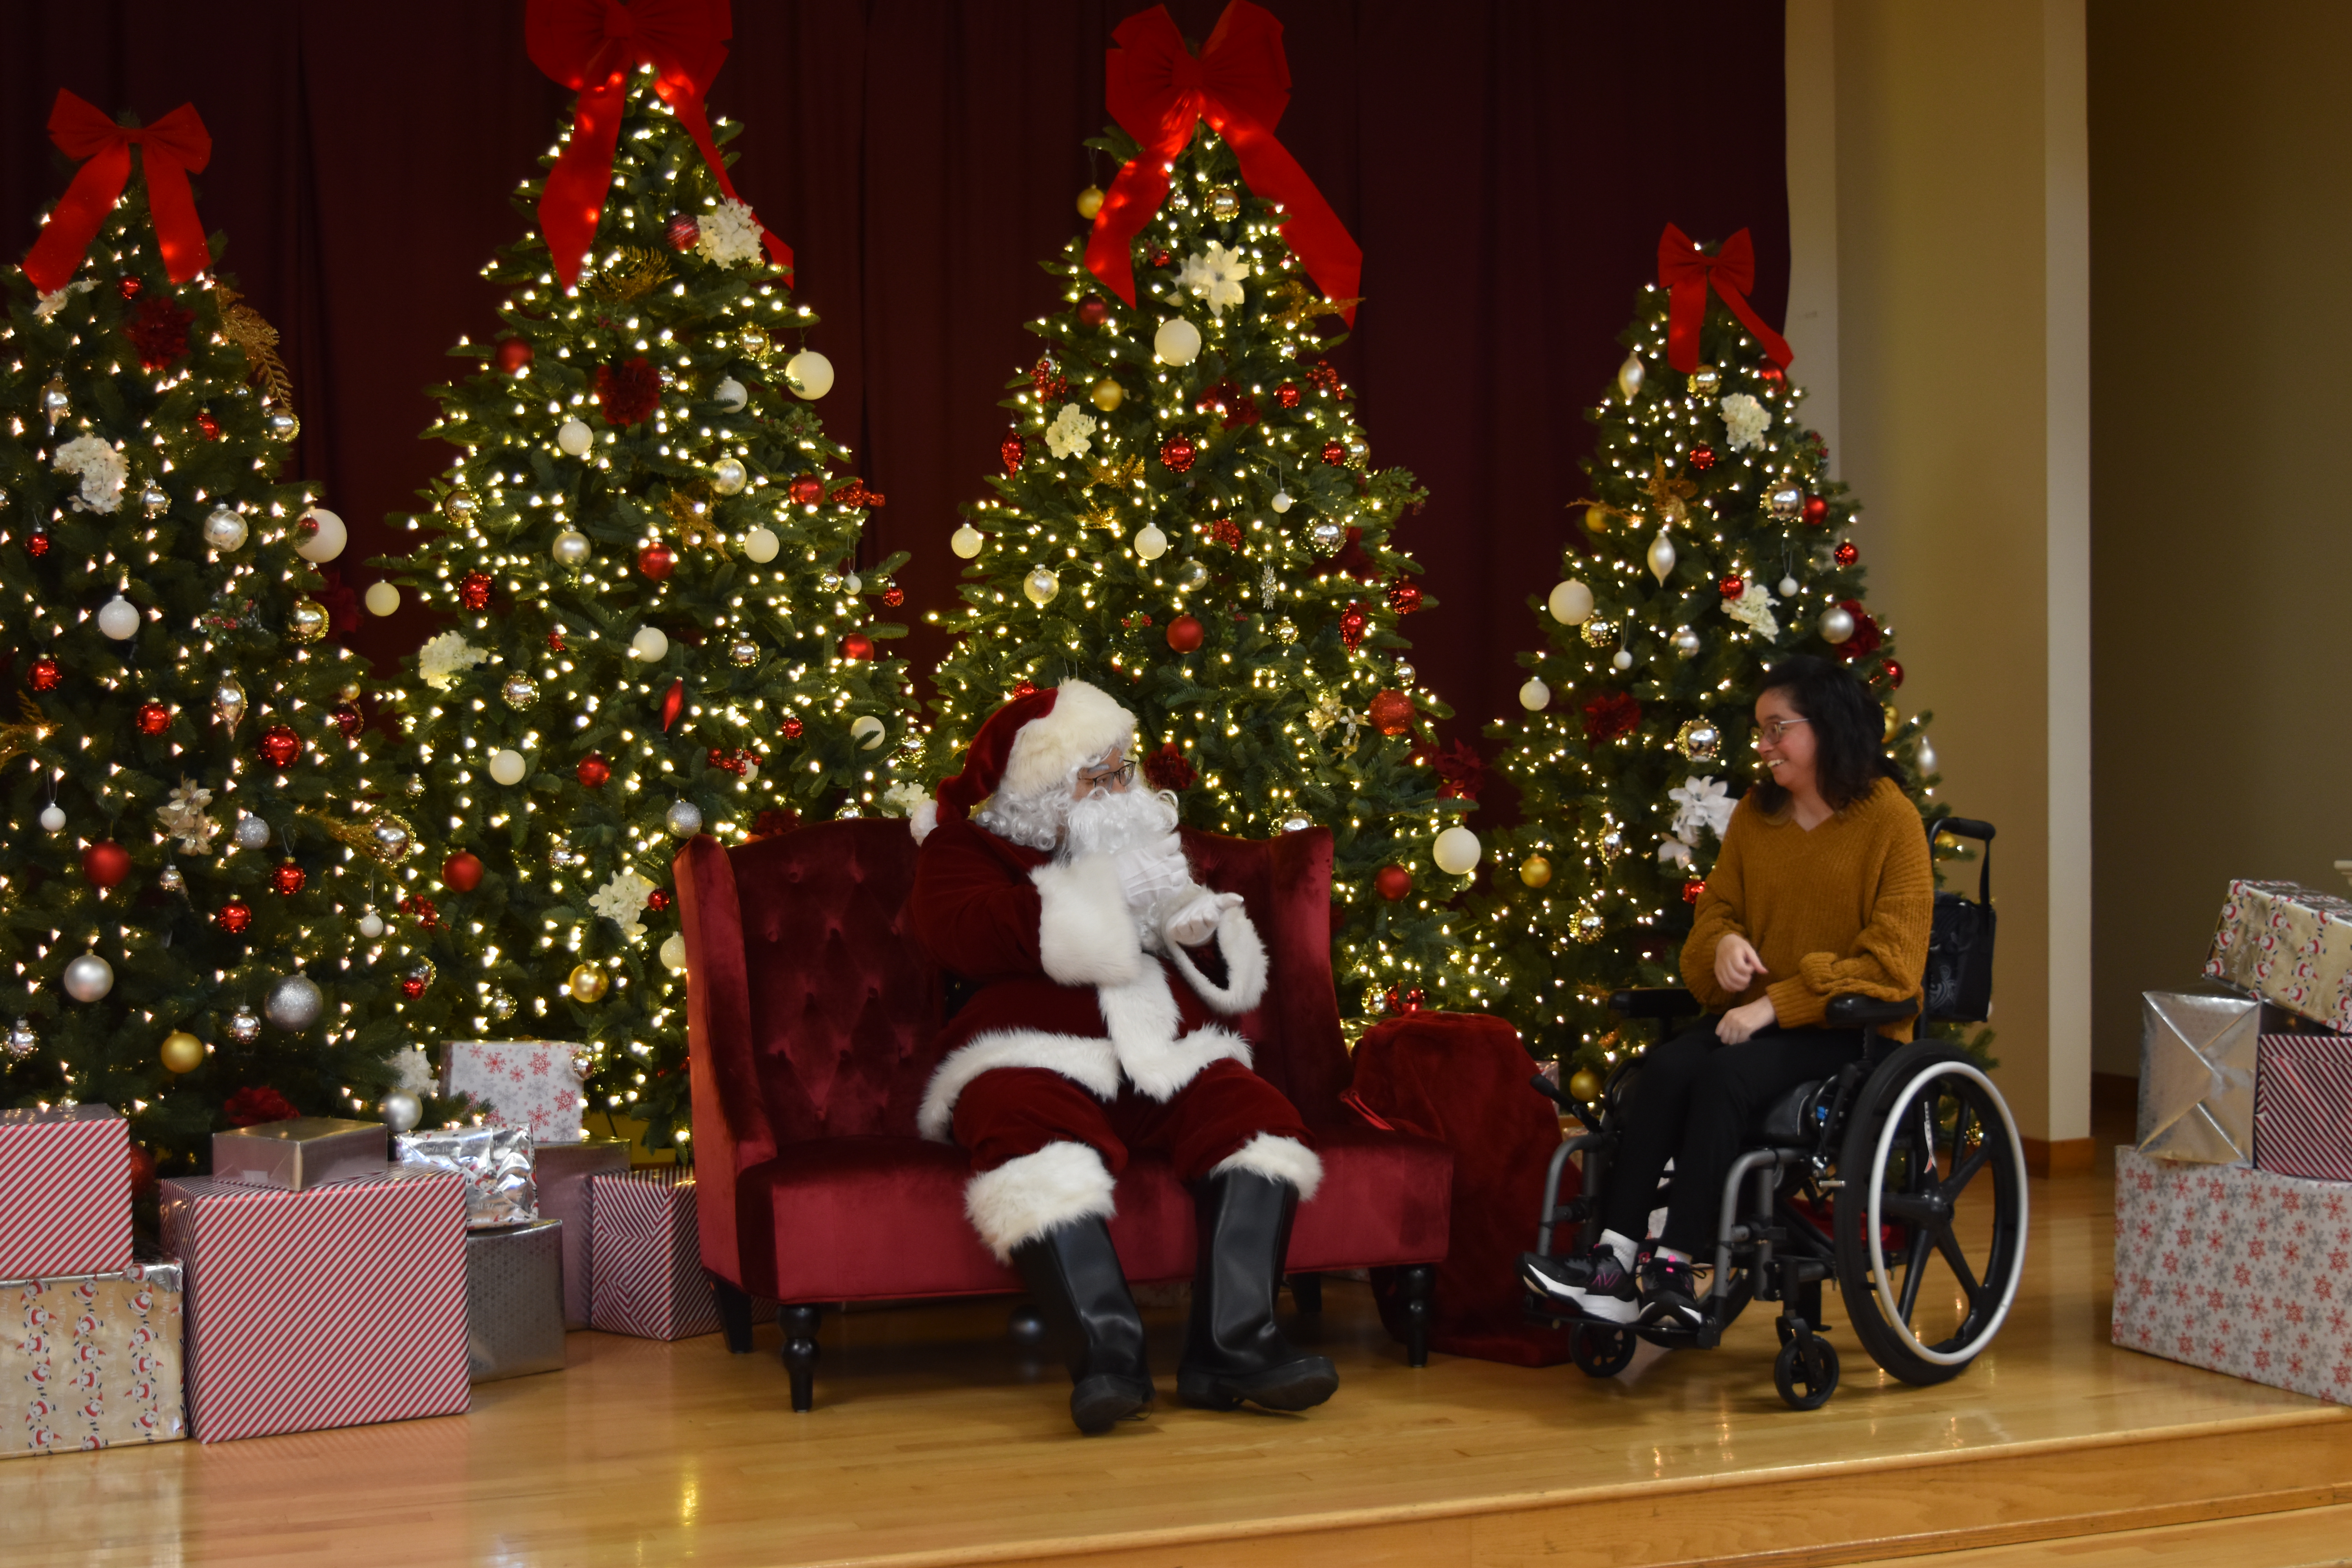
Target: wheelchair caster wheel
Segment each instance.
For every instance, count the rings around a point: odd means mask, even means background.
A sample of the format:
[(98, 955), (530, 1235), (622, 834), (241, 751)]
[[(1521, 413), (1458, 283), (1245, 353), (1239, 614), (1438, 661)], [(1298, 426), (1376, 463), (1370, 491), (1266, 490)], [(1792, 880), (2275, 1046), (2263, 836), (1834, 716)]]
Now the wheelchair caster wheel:
[(1839, 1358), (1833, 1346), (1817, 1335), (1792, 1340), (1779, 1352), (1774, 1363), (1774, 1382), (1783, 1400), (1795, 1410), (1817, 1409), (1830, 1398), (1840, 1380)]
[(1576, 1366), (1591, 1378), (1613, 1377), (1631, 1363), (1637, 1341), (1630, 1329), (1616, 1326), (1585, 1324), (1573, 1329), (1570, 1343), (1570, 1358)]

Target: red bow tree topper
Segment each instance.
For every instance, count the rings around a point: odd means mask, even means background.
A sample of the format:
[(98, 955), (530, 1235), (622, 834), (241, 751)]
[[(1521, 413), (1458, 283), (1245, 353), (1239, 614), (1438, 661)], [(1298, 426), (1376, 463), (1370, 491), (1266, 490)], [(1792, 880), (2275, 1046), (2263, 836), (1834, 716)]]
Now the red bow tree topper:
[(1763, 347), (1769, 359), (1785, 368), (1793, 353), (1784, 338), (1766, 324), (1746, 299), (1755, 283), (1755, 262), (1750, 233), (1743, 227), (1723, 243), (1716, 255), (1708, 256), (1674, 224), (1665, 226), (1658, 247), (1659, 284), (1670, 291), (1668, 356), (1674, 369), (1686, 374), (1697, 369), (1701, 356), (1701, 333), (1710, 286)]
[(30, 282), (45, 294), (68, 283), (128, 182), (131, 146), (141, 147), (151, 213), (167, 274), (175, 284), (194, 278), (209, 262), (209, 249), (186, 177), (205, 168), (212, 147), (208, 132), (192, 105), (184, 104), (144, 129), (121, 126), (70, 90), (60, 89), (47, 123), (53, 142), (68, 156), (84, 162), (22, 265)]

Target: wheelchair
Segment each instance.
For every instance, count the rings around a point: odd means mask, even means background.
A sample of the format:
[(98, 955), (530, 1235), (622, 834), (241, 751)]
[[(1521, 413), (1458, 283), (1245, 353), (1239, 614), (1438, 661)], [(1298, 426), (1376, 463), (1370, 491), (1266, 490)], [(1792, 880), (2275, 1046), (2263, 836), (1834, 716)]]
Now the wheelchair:
[[(2000, 1092), (1963, 1050), (1933, 1038), (1896, 1044), (1870, 1034), (1864, 1055), (1831, 1078), (1788, 1090), (1759, 1117), (1724, 1181), (1711, 1278), (1695, 1326), (1658, 1319), (1622, 1324), (1562, 1312), (1548, 1298), (1527, 1292), (1528, 1317), (1571, 1331), (1570, 1359), (1590, 1377), (1611, 1377), (1630, 1363), (1639, 1340), (1667, 1348), (1713, 1348), (1752, 1300), (1780, 1302), (1775, 1386), (1791, 1408), (1818, 1409), (1837, 1388), (1841, 1364), (1822, 1319), (1823, 1284), (1834, 1279), (1856, 1339), (1878, 1366), (1904, 1383), (1927, 1386), (1956, 1377), (1994, 1340), (2014, 1302), (2024, 1258), (2029, 1209), (2023, 1144)], [(1931, 856), (1939, 834), (1979, 839), (1986, 847), (1977, 902), (1939, 892), (1921, 997), (1893, 1003), (1847, 994), (1829, 1003), (1827, 1026), (1864, 1030), (1921, 1016), (1924, 1022), (1981, 1022), (1989, 1014), (1990, 824), (1948, 816), (1927, 825)], [(1535, 1250), (1554, 1258), (1554, 1237), (1572, 1226), (1578, 1253), (1599, 1244), (1608, 1164), (1641, 1070), (1637, 1057), (1614, 1068), (1593, 1111), (1538, 1074), (1533, 1083), (1584, 1124), (1550, 1160)], [(1660, 1040), (1701, 1008), (1687, 990), (1632, 990), (1613, 994), (1612, 1010), (1630, 1020), (1656, 1020)], [(1563, 1205), (1558, 1195), (1569, 1159), (1583, 1155), (1583, 1194)], [(1671, 1197), (1671, 1169), (1653, 1205), (1654, 1217)]]

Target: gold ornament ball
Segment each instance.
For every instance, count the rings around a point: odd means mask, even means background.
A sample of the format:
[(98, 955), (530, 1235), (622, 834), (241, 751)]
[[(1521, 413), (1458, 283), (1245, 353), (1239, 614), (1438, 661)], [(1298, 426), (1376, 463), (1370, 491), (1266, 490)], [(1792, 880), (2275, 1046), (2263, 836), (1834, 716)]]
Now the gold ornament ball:
[(478, 500), (470, 490), (463, 487), (456, 487), (442, 500), (442, 509), (452, 522), (463, 526), (471, 521), (478, 510)]
[(1578, 942), (1589, 945), (1599, 942), (1606, 931), (1606, 922), (1602, 916), (1595, 910), (1586, 910), (1579, 912), (1572, 921), (1570, 933)]
[(1207, 205), (1210, 216), (1214, 221), (1228, 222), (1238, 216), (1241, 210), (1241, 199), (1237, 191), (1232, 186), (1218, 186), (1210, 191), (1207, 199)]
[(1597, 535), (1606, 532), (1610, 519), (1610, 514), (1604, 506), (1596, 503), (1586, 507), (1582, 517), (1583, 525), (1588, 531)]
[(305, 597), (297, 599), (289, 613), (288, 631), (295, 641), (305, 644), (315, 642), (325, 636), (329, 628), (330, 618), (327, 611), (314, 600)]
[(1621, 829), (1612, 827), (1601, 836), (1599, 845), (1604, 861), (1614, 861), (1622, 856), (1625, 847), (1624, 835)]
[(571, 997), (583, 1004), (593, 1004), (604, 999), (609, 986), (609, 979), (604, 970), (592, 963), (583, 963), (574, 968), (567, 978), (566, 988)]
[(1089, 222), (1093, 221), (1104, 203), (1106, 194), (1097, 186), (1090, 184), (1079, 192), (1076, 199), (1076, 208), (1081, 217)]
[(1892, 701), (1882, 704), (1885, 717), (1884, 740), (1892, 742), (1903, 724), (1903, 721), (1895, 705)]
[(1585, 620), (1580, 626), (1581, 640), (1589, 647), (1596, 648), (1608, 647), (1617, 640), (1618, 629), (1615, 624), (1596, 615)]
[(161, 1060), (167, 1070), (174, 1074), (185, 1074), (202, 1064), (205, 1057), (205, 1046), (195, 1036), (184, 1030), (175, 1030), (166, 1036), (160, 1048)]
[(1568, 1079), (1568, 1092), (1578, 1100), (1589, 1103), (1598, 1097), (1603, 1086), (1600, 1076), (1588, 1068), (1578, 1068)]
[(1299, 629), (1295, 622), (1286, 616), (1277, 622), (1272, 630), (1276, 640), (1286, 646), (1295, 644), (1299, 635)]
[(1701, 364), (1686, 377), (1686, 387), (1692, 396), (1711, 399), (1719, 395), (1723, 384), (1722, 374), (1717, 367), (1708, 364)]
[(1109, 412), (1117, 410), (1124, 402), (1124, 391), (1120, 383), (1110, 377), (1105, 377), (1094, 383), (1090, 390), (1091, 402), (1101, 411)]
[(1518, 873), (1523, 884), (1531, 889), (1539, 889), (1547, 885), (1551, 879), (1552, 869), (1550, 862), (1542, 855), (1532, 855), (1523, 862)]
[(1383, 987), (1376, 985), (1366, 985), (1360, 998), (1362, 1012), (1366, 1016), (1378, 1017), (1385, 1015), (1388, 1009), (1387, 994)]

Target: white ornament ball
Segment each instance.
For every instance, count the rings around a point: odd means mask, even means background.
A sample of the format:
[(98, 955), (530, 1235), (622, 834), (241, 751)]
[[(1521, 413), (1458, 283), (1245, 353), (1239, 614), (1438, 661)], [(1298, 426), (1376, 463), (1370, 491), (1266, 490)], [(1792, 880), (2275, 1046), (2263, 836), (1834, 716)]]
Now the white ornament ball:
[(663, 942), (658, 951), (659, 961), (673, 973), (683, 973), (687, 967), (687, 956), (686, 944), (681, 932), (673, 931)]
[(1580, 581), (1571, 579), (1558, 584), (1549, 595), (1548, 602), (1549, 612), (1555, 620), (1564, 625), (1580, 625), (1591, 616), (1594, 607), (1594, 598), (1589, 587)]
[(1672, 637), (1672, 644), (1678, 658), (1687, 659), (1696, 657), (1703, 649), (1702, 640), (1696, 632), (1687, 626), (1677, 626)]
[(1278, 489), (1270, 501), (1271, 509), (1278, 514), (1285, 513), (1295, 504), (1295, 500), (1286, 490)]
[(1056, 596), (1059, 591), (1058, 575), (1041, 565), (1033, 570), (1024, 580), (1023, 592), (1033, 603), (1042, 607)]
[(1167, 552), (1169, 542), (1165, 532), (1155, 524), (1147, 523), (1134, 534), (1133, 544), (1134, 552), (1139, 558), (1147, 562), (1158, 559)]
[(66, 827), (68, 820), (66, 813), (58, 806), (53, 803), (42, 810), (37, 820), (45, 831), (53, 834), (58, 833)]
[(853, 722), (850, 728), (851, 735), (861, 750), (872, 750), (881, 746), (886, 736), (885, 725), (877, 719), (868, 715), (861, 716)]
[(1539, 678), (1531, 677), (1518, 690), (1518, 699), (1524, 709), (1532, 711), (1541, 710), (1548, 707), (1551, 695), (1549, 689)]
[(141, 619), (138, 609), (119, 594), (100, 609), (96, 617), (99, 628), (107, 637), (118, 641), (127, 640), (136, 634)]
[(576, 530), (567, 528), (557, 534), (551, 544), (551, 555), (557, 563), (567, 568), (577, 568), (588, 560), (593, 548), (587, 536)]
[(519, 784), (526, 776), (527, 763), (521, 753), (510, 748), (502, 748), (493, 752), (488, 763), (488, 772), (491, 778), (499, 784), (510, 786)]
[(730, 457), (722, 458), (713, 465), (711, 471), (713, 487), (719, 494), (730, 495), (740, 493), (749, 482), (748, 469), (739, 459)]
[(245, 543), (248, 531), (245, 520), (235, 509), (226, 506), (217, 506), (208, 514), (203, 528), (203, 536), (207, 545), (218, 552), (226, 553), (236, 551)]
[(721, 380), (712, 391), (712, 400), (724, 410), (730, 412), (738, 411), (744, 407), (748, 400), (748, 392), (742, 384), (730, 376)]
[(646, 626), (640, 628), (633, 637), (630, 645), (633, 655), (641, 661), (648, 663), (658, 663), (666, 657), (669, 647), (669, 640), (665, 633), (657, 626)]
[(1918, 737), (1915, 751), (1915, 762), (1918, 772), (1923, 777), (1935, 774), (1938, 770), (1938, 761), (1937, 753), (1928, 737), (1923, 731)]
[(339, 515), (324, 508), (312, 507), (304, 513), (304, 519), (316, 525), (307, 537), (302, 537), (298, 530), (297, 553), (305, 560), (320, 564), (334, 561), (344, 552), (348, 542), (347, 528)]
[(775, 532), (763, 525), (753, 527), (745, 536), (742, 547), (744, 556), (755, 563), (765, 563), (774, 559), (780, 551), (780, 541)]
[(704, 820), (701, 812), (691, 801), (680, 800), (673, 805), (666, 815), (666, 826), (672, 835), (680, 839), (691, 838), (701, 831)]
[(1154, 334), (1154, 352), (1160, 362), (1172, 366), (1189, 365), (1199, 355), (1202, 342), (1199, 330), (1188, 320), (1180, 316), (1164, 321)]
[(815, 351), (804, 349), (791, 357), (782, 370), (787, 387), (795, 396), (804, 400), (814, 400), (824, 396), (834, 384), (835, 372), (828, 359)]
[(381, 939), (386, 929), (385, 922), (378, 913), (372, 910), (363, 914), (358, 922), (358, 929), (364, 939), (372, 941)]
[(84, 1003), (93, 1003), (108, 994), (114, 982), (114, 974), (110, 964), (96, 953), (87, 953), (72, 960), (65, 968), (62, 986), (72, 999)]
[(1448, 826), (1435, 837), (1433, 847), (1433, 858), (1440, 869), (1451, 875), (1465, 875), (1475, 868), (1480, 858), (1482, 847), (1476, 835), (1465, 826)]
[(1791, 575), (1781, 578), (1777, 585), (1779, 594), (1783, 600), (1791, 599), (1801, 592), (1801, 584)]
[(1622, 672), (1630, 669), (1633, 662), (1633, 658), (1629, 651), (1621, 648), (1612, 656), (1612, 662), (1613, 668)]
[(569, 418), (560, 426), (556, 437), (558, 446), (565, 454), (577, 458), (585, 456), (593, 445), (593, 432), (585, 423), (576, 418)]
[(390, 1131), (395, 1134), (412, 1131), (422, 1119), (423, 1106), (417, 1096), (405, 1090), (394, 1090), (385, 1096), (379, 1105), (380, 1115)]
[(319, 1017), (323, 1005), (323, 996), (318, 985), (305, 975), (298, 973), (282, 979), (272, 987), (265, 1002), (264, 1011), (270, 1023), (288, 1032), (300, 1032), (310, 1027)]
[(1616, 379), (1621, 394), (1630, 403), (1638, 394), (1645, 381), (1645, 368), (1638, 353), (1629, 353), (1627, 360), (1621, 366)]
[(960, 558), (968, 560), (977, 557), (983, 546), (985, 537), (968, 522), (960, 525), (950, 538), (951, 552)]
[(1853, 617), (1843, 606), (1834, 605), (1822, 612), (1818, 622), (1819, 632), (1823, 640), (1833, 645), (1843, 643), (1853, 636), (1856, 626)]
[(364, 605), (369, 613), (380, 617), (392, 616), (400, 607), (401, 595), (397, 586), (389, 581), (380, 580), (369, 585), (363, 596)]
[(1676, 550), (1667, 531), (1662, 528), (1655, 539), (1650, 543), (1647, 552), (1647, 563), (1655, 579), (1662, 584), (1673, 571), (1677, 560)]

